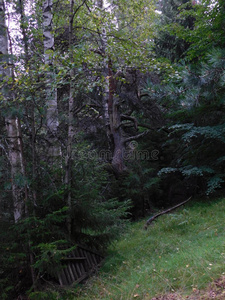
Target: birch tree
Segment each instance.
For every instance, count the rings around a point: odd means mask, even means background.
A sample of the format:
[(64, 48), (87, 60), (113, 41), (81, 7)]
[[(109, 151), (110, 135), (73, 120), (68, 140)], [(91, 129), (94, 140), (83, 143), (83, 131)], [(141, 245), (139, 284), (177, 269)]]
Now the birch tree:
[[(22, 176), (23, 180), (25, 180), (25, 167), (23, 154), (22, 139), (21, 129), (20, 125), (20, 121), (18, 117), (9, 111), (7, 116), (5, 119), (7, 136), (8, 148), (8, 154), (9, 160), (11, 167), (11, 179), (13, 199), (14, 209), (14, 219), (16, 223), (25, 217), (26, 210), (27, 192), (25, 183), (21, 184), (18, 179)], [(0, 0), (0, 46), (1, 62), (0, 67), (1, 89), (1, 95), (10, 107), (10, 103), (14, 102), (13, 105), (15, 105), (13, 92), (12, 87), (9, 83), (13, 80), (13, 71), (9, 61), (8, 40), (8, 33), (5, 20), (5, 8), (4, 1)]]
[(54, 44), (54, 36), (52, 32), (53, 28), (53, 15), (52, 11), (53, 7), (53, 0), (45, 0), (43, 4), (43, 25), (44, 47), (44, 59), (46, 66), (47, 71), (46, 74), (46, 105), (47, 109), (46, 120), (46, 124), (48, 132), (49, 149), (48, 152), (49, 158), (53, 160), (61, 155), (61, 150), (58, 141), (57, 136), (59, 123), (58, 118), (57, 92), (57, 90), (54, 84), (54, 80), (55, 78), (53, 62)]

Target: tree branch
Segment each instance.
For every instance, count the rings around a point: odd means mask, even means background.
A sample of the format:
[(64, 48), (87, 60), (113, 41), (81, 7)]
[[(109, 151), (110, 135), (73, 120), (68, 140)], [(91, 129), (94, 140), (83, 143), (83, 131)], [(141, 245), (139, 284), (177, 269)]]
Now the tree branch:
[(73, 113), (76, 114), (77, 114), (81, 111), (87, 106), (85, 105), (80, 106), (82, 107), (76, 107), (73, 109)]
[(149, 133), (149, 130), (146, 131), (135, 136), (132, 136), (125, 139), (124, 142), (125, 143), (135, 140), (139, 139), (140, 138), (141, 138)]
[(138, 126), (138, 123), (136, 118), (134, 117), (133, 117), (126, 115), (121, 115), (121, 120), (129, 120), (133, 122), (136, 130), (137, 130)]
[(74, 18), (76, 14), (83, 5), (87, 3), (85, 2), (88, 0), (85, 0), (81, 3), (83, 4), (80, 4), (74, 12), (72, 16), (71, 17), (70, 21), (71, 21), (72, 24), (74, 19)]
[[(155, 130), (152, 128), (153, 127), (147, 124), (142, 123), (138, 123), (138, 126), (149, 129), (150, 130)], [(158, 127), (157, 129), (159, 129)]]
[(176, 209), (185, 204), (189, 201), (191, 200), (192, 196), (190, 197), (186, 200), (181, 203), (178, 204), (174, 206), (173, 207), (159, 213), (154, 216), (150, 217), (147, 221), (144, 227), (144, 229), (148, 230), (147, 229), (147, 225), (148, 227), (154, 220), (160, 216), (168, 213)]
[(139, 123), (138, 122), (138, 126), (145, 128), (146, 128), (153, 131), (160, 130), (161, 130), (167, 133), (168, 135), (170, 133), (169, 130), (164, 127), (151, 128), (153, 127), (147, 124)]

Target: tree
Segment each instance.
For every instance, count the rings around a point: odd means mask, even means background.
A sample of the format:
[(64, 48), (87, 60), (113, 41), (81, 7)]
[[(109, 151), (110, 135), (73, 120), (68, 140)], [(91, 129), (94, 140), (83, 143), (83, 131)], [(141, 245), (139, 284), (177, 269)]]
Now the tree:
[(154, 48), (158, 57), (163, 57), (167, 58), (173, 62), (178, 61), (182, 58), (184, 58), (190, 46), (190, 42), (186, 41), (183, 37), (178, 35), (170, 29), (177, 26), (181, 26), (186, 29), (192, 30), (194, 26), (194, 18), (190, 13), (185, 16), (185, 14), (181, 19), (180, 14), (181, 8), (184, 7), (183, 9), (184, 13), (191, 11), (192, 7), (189, 0), (182, 0), (178, 1), (170, 0), (169, 1), (161, 0), (158, 5), (159, 5), (159, 11), (161, 12), (160, 19), (159, 23), (157, 27), (158, 28), (157, 32), (155, 36), (155, 44)]
[(224, 49), (215, 49), (207, 54), (203, 64), (196, 64), (185, 66), (180, 69), (180, 81), (176, 80), (173, 85), (164, 87), (163, 99), (166, 102), (175, 104), (168, 109), (168, 118), (170, 122), (168, 125), (169, 136), (163, 147), (167, 147), (173, 154), (171, 160), (158, 172), (164, 182), (170, 182), (170, 186), (175, 180), (189, 193), (191, 192), (209, 195), (216, 192), (220, 188), (224, 186), (224, 118), (224, 101), (223, 97), (224, 93), (223, 75), (224, 69), (224, 64), (223, 60), (224, 54)]
[(15, 99), (13, 90), (14, 76), (11, 62), (9, 58), (8, 45), (8, 37), (7, 28), (5, 22), (5, 6), (4, 1), (0, 1), (0, 21), (1, 47), (0, 52), (2, 56), (0, 71), (1, 75), (1, 96), (7, 101), (9, 106), (7, 110), (7, 115), (5, 119), (7, 136), (8, 146), (8, 156), (11, 167), (11, 178), (13, 198), (14, 210), (14, 219), (16, 223), (23, 219), (25, 216), (26, 211), (27, 193), (26, 180), (25, 167), (25, 163), (23, 155), (22, 137), (20, 121), (18, 117), (16, 112), (9, 111)]
[[(146, 38), (146, 34), (147, 30), (145, 20), (139, 20), (139, 13), (143, 10), (147, 16), (153, 18), (152, 9), (152, 3), (148, 4), (144, 1), (139, 1), (140, 8), (133, 1), (126, 5), (127, 11), (123, 8), (123, 2), (113, 3), (109, 3), (110, 9), (103, 4), (103, 1), (97, 1), (97, 11), (101, 22), (96, 23), (100, 39), (99, 44), (101, 46), (94, 50), (97, 53), (102, 57), (102, 70), (101, 74), (103, 81), (101, 86), (102, 92), (103, 108), (106, 131), (108, 139), (109, 148), (112, 153), (112, 167), (117, 177), (124, 173), (126, 169), (124, 158), (126, 146), (130, 141), (138, 139), (148, 133), (146, 132), (137, 134), (136, 132), (130, 136), (125, 133), (123, 121), (129, 120), (137, 131), (135, 119), (129, 114), (131, 103), (122, 104), (125, 102), (120, 91), (121, 86), (123, 81), (126, 82), (126, 76), (128, 72), (128, 66), (130, 67), (132, 59), (136, 59), (140, 58), (139, 53), (139, 48), (135, 49), (139, 38)], [(126, 39), (120, 37), (130, 35), (132, 35)], [(147, 47), (147, 42), (143, 48)], [(118, 51), (120, 54), (118, 57)]]
[[(204, 59), (207, 54), (209, 50), (218, 47), (223, 48), (225, 43), (223, 31), (222, 29), (224, 25), (224, 1), (218, 0), (215, 1), (207, 0), (193, 2), (193, 9), (186, 10), (186, 6), (181, 7), (180, 10), (179, 19), (180, 21), (172, 26), (170, 31), (179, 38), (183, 39), (189, 46), (188, 51), (186, 51), (187, 57), (191, 60), (199, 60)], [(182, 21), (187, 19), (195, 21), (190, 28), (185, 25)]]
[(46, 72), (46, 105), (47, 109), (46, 116), (46, 124), (48, 132), (49, 144), (49, 157), (54, 160), (55, 158), (59, 158), (61, 154), (59, 143), (57, 138), (59, 122), (58, 119), (57, 89), (54, 82), (55, 81), (54, 66), (53, 62), (54, 50), (54, 35), (52, 34), (53, 26), (52, 21), (53, 23), (53, 16), (52, 12), (53, 0), (47, 0), (43, 2), (43, 20), (44, 52), (44, 59), (46, 66), (47, 71)]
[[(168, 59), (174, 62), (193, 54), (194, 48), (199, 46), (196, 41), (197, 21), (202, 30), (208, 21), (212, 32), (221, 33), (218, 24), (223, 22), (221, 18), (223, 9), (222, 2), (218, 1), (214, 8), (205, 3), (204, 10), (211, 18), (205, 17), (201, 24), (199, 16), (201, 5), (192, 6), (188, 1), (161, 1), (164, 28), (155, 32), (155, 21), (159, 17), (152, 2), (147, 0), (93, 1), (86, 0), (54, 1), (32, 1), (32, 9), (23, 1), (12, 1), (16, 6), (15, 14), (20, 20), (20, 37), (11, 41), (16, 49), (15, 64), (11, 64), (12, 55), (8, 55), (3, 0), (1, 20), (2, 76), (1, 117), (6, 115), (7, 127), (6, 140), (2, 139), (0, 146), (8, 156), (13, 176), (12, 181), (16, 226), (9, 230), (7, 236), (0, 232), (0, 237), (4, 244), (1, 249), (11, 249), (0, 255), (0, 264), (3, 270), (0, 274), (0, 281), (6, 293), (10, 293), (4, 278), (17, 281), (19, 276), (15, 266), (26, 269), (20, 282), (24, 285), (31, 271), (26, 267), (32, 264), (39, 276), (35, 277), (38, 282), (48, 274), (54, 275), (60, 266), (61, 258), (79, 242), (98, 249), (104, 249), (123, 228), (129, 202), (125, 199), (132, 199), (134, 207), (130, 210), (133, 218), (142, 216), (154, 206), (165, 206), (172, 202), (183, 200), (188, 192), (184, 186), (209, 194), (224, 184), (224, 108), (224, 51), (220, 49), (214, 50), (208, 58), (204, 50), (204, 64), (171, 64)], [(0, 177), (0, 186), (8, 190), (7, 178)], [(20, 296), (15, 290), (10, 295), (11, 299)], [(216, 151), (210, 154), (209, 146), (213, 144)], [(0, 169), (6, 174), (8, 168), (1, 164)], [(6, 162), (6, 155), (0, 153), (2, 162)], [(4, 219), (10, 221), (11, 214), (5, 214)], [(4, 195), (4, 204), (11, 197)], [(168, 37), (169, 52), (165, 50)], [(154, 38), (157, 44), (154, 51)], [(28, 290), (33, 283), (29, 282)], [(26, 156), (26, 171), (24, 160)]]
[[(67, 201), (70, 212), (69, 212), (71, 215), (72, 206), (71, 191), (72, 169), (72, 148), (74, 141), (75, 130), (74, 125), (74, 107), (75, 109), (74, 96), (73, 86), (74, 76), (74, 70), (72, 69), (71, 68), (70, 75), (69, 99), (68, 108), (68, 130), (67, 147), (66, 151), (65, 172), (65, 183), (66, 187), (68, 190)], [(70, 0), (70, 6), (69, 29), (69, 54), (71, 62), (73, 62), (72, 46), (73, 36), (73, 24), (75, 15), (74, 8), (74, 1)], [(68, 218), (68, 228), (69, 234), (71, 234), (72, 226), (72, 220), (70, 215)]]

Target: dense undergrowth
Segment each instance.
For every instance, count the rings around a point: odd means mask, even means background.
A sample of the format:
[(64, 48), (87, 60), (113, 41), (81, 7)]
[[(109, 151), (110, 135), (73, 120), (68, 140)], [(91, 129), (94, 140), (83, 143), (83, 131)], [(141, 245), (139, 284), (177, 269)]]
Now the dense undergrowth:
[(225, 199), (219, 199), (210, 201), (205, 199), (200, 201), (193, 201), (185, 207), (168, 215), (164, 215), (149, 227), (147, 231), (143, 230), (144, 220), (130, 225), (128, 232), (119, 239), (110, 250), (109, 254), (99, 274), (85, 285), (76, 289), (76, 294), (71, 295), (71, 299), (143, 299), (150, 299), (156, 295), (161, 294), (178, 291), (180, 295), (187, 295), (198, 289), (206, 287), (209, 283), (218, 278), (225, 272), (225, 224), (224, 220), (225, 204)]

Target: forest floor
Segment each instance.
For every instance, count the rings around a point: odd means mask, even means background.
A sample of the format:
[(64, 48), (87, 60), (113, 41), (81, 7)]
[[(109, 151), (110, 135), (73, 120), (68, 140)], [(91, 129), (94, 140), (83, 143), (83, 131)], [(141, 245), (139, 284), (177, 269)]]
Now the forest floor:
[(70, 299), (89, 300), (99, 299), (110, 300), (126, 300), (130, 299), (153, 300), (203, 300), (214, 299), (221, 300), (225, 298), (225, 198), (211, 200), (207, 199), (194, 200), (170, 214), (161, 216), (149, 226), (147, 230), (144, 230), (144, 225), (148, 217), (144, 220), (130, 224), (127, 231), (114, 244), (109, 250), (109, 253), (100, 272), (85, 284), (73, 290), (75, 298)]

